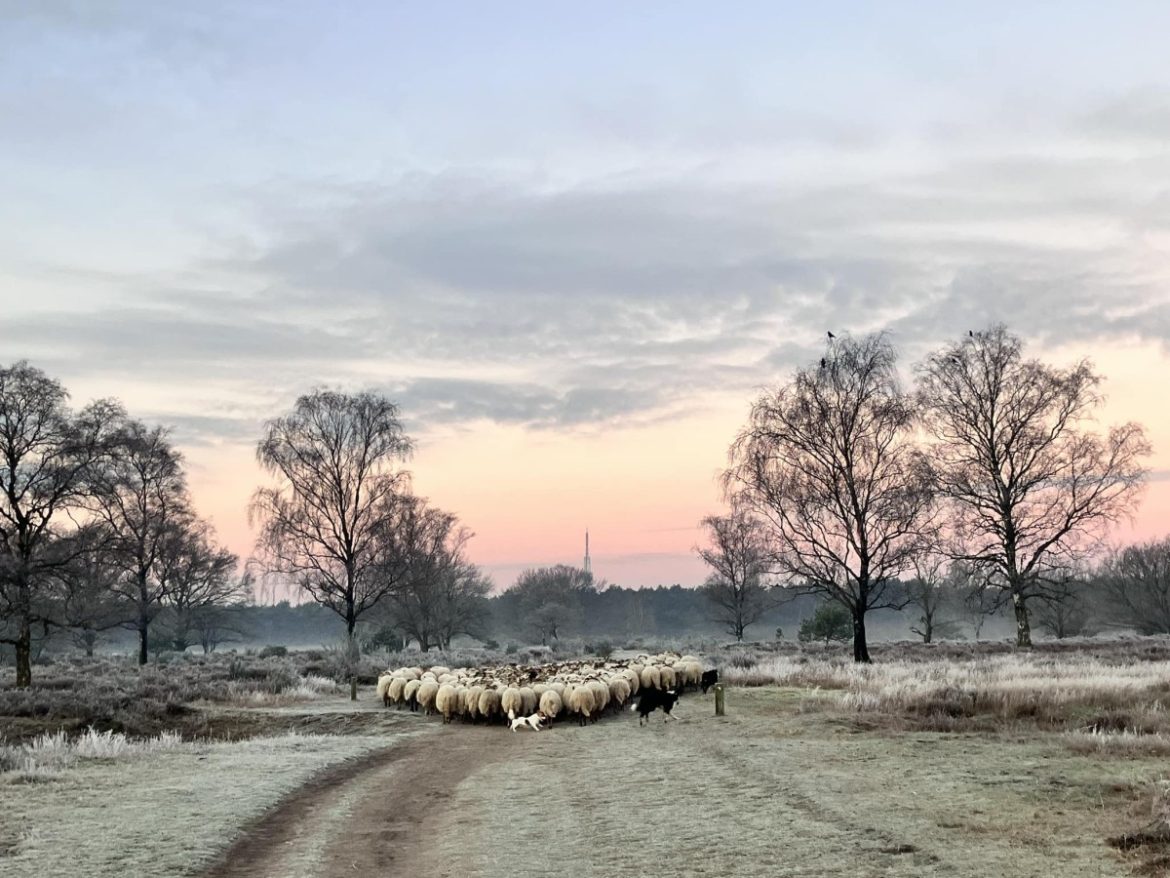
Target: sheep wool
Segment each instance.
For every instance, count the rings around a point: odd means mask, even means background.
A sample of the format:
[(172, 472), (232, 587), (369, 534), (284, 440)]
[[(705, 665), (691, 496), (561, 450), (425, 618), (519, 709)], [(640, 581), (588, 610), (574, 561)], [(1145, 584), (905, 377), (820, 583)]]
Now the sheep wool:
[(628, 667), (620, 673), (624, 676), (628, 683), (631, 695), (636, 695), (640, 688), (640, 678), (638, 674)]
[(473, 721), (479, 716), (479, 703), (480, 697), (484, 690), (482, 686), (474, 685), (467, 690), (465, 716), (469, 719)]
[(458, 693), (455, 687), (448, 683), (440, 685), (435, 695), (434, 704), (437, 711), (442, 715), (444, 724), (448, 724), (457, 711), (458, 703)]
[(631, 693), (631, 688), (628, 680), (623, 676), (615, 676), (609, 681), (610, 699), (616, 708), (621, 708), (629, 698)]
[(390, 674), (382, 674), (378, 679), (376, 689), (378, 698), (382, 700), (384, 704), (388, 706), (390, 702), (387, 694), (390, 686), (395, 678)]
[(671, 690), (675, 689), (677, 682), (675, 671), (670, 667), (663, 667), (658, 669), (660, 678), (659, 688), (665, 690)]
[(500, 710), (500, 697), (498, 692), (493, 689), (485, 689), (480, 696), (478, 706), (478, 711), (481, 716), (489, 721), (499, 714)]
[(520, 715), (525, 716), (530, 716), (536, 712), (538, 704), (538, 698), (533, 689), (528, 687), (523, 687), (519, 690), (522, 706)]
[(595, 713), (599, 714), (605, 709), (609, 702), (610, 698), (610, 691), (607, 684), (596, 680), (588, 682), (586, 685), (593, 694)]
[(554, 690), (550, 688), (541, 695), (539, 703), (539, 709), (543, 713), (551, 720), (560, 715), (563, 709), (563, 704), (560, 695)]
[(405, 687), (409, 681), (401, 677), (393, 677), (389, 683), (384, 700), (387, 705), (392, 704), (400, 704), (403, 700), (403, 695)]
[(584, 726), (595, 711), (595, 706), (593, 692), (588, 686), (583, 685), (574, 688), (568, 697), (568, 705), (571, 711), (579, 716), (579, 725)]
[(411, 679), (405, 684), (403, 692), (403, 701), (413, 710), (417, 705), (417, 693), (422, 684), (418, 679)]
[(645, 666), (641, 672), (640, 679), (642, 688), (646, 688), (661, 689), (661, 677), (659, 668), (652, 666)]
[(435, 704), (435, 700), (440, 687), (437, 682), (428, 680), (421, 683), (416, 695), (416, 699), (420, 708), (424, 711), (425, 715), (430, 715), (434, 712)]
[(512, 686), (503, 691), (500, 698), (500, 708), (502, 713), (511, 720), (523, 714), (523, 703), (520, 691)]

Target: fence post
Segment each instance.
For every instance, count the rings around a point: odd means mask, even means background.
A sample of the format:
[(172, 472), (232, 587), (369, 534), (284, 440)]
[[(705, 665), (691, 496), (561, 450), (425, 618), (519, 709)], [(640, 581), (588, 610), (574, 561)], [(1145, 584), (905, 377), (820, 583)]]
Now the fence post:
[(351, 677), (350, 682), (350, 693), (351, 701), (357, 701), (357, 693), (358, 683), (356, 675)]
[(716, 683), (714, 687), (715, 697), (715, 712), (716, 716), (724, 716), (724, 688), (723, 684)]

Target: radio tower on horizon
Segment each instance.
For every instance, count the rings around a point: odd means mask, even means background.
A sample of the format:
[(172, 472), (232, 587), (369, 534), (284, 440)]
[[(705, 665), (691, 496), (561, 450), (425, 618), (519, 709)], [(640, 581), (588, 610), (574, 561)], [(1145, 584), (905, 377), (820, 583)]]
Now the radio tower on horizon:
[(587, 528), (585, 534), (585, 547), (584, 564), (583, 568), (585, 573), (590, 574), (592, 573), (589, 545), (589, 533)]

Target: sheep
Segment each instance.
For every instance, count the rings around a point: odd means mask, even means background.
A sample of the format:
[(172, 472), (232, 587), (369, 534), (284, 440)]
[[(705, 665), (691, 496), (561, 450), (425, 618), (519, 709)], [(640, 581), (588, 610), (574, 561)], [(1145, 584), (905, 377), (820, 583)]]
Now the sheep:
[(451, 672), (450, 668), (445, 667), (441, 666), (435, 666), (430, 669), (430, 672), (437, 678), (443, 675), (450, 674)]
[(608, 704), (610, 699), (610, 689), (606, 683), (596, 680), (591, 680), (586, 685), (593, 694), (594, 702), (594, 709), (595, 713), (594, 718), (602, 712)]
[(479, 685), (474, 685), (467, 690), (465, 717), (473, 722), (479, 717), (479, 707), (480, 697), (485, 689)]
[(698, 688), (701, 682), (703, 670), (702, 664), (697, 661), (686, 662), (686, 684), (695, 688)]
[(507, 716), (510, 721), (518, 716), (523, 714), (523, 700), (519, 689), (512, 687), (508, 687), (502, 693), (500, 697), (500, 708), (503, 714)]
[(453, 685), (447, 683), (439, 686), (434, 698), (434, 708), (442, 715), (444, 724), (450, 724), (452, 717), (456, 714), (458, 705), (458, 692)]
[(548, 719), (550, 724), (563, 711), (563, 703), (559, 694), (554, 690), (550, 688), (541, 695), (539, 703), (539, 709)]
[(390, 685), (395, 679), (391, 674), (384, 674), (378, 677), (376, 689), (378, 698), (382, 700), (384, 705), (388, 707), (391, 702), (388, 696), (388, 692)]
[(658, 688), (665, 691), (675, 689), (677, 682), (676, 674), (673, 668), (664, 666), (658, 669), (660, 681)]
[(626, 668), (621, 671), (621, 675), (627, 680), (631, 695), (636, 695), (640, 688), (640, 676), (630, 668)]
[(405, 687), (409, 681), (404, 678), (398, 677), (393, 677), (390, 681), (384, 697), (384, 703), (388, 706), (391, 704), (401, 704), (403, 700), (403, 695)]
[(420, 707), (424, 709), (424, 714), (429, 716), (434, 712), (435, 700), (440, 687), (438, 683), (434, 681), (423, 681), (420, 686), (416, 694), (416, 699)]
[(417, 710), (417, 693), (422, 684), (418, 679), (410, 679), (405, 685), (403, 691), (403, 699), (411, 711)]
[(594, 695), (592, 690), (585, 684), (574, 688), (569, 694), (567, 703), (570, 710), (579, 716), (579, 725), (585, 726), (595, 711)]
[(500, 713), (500, 694), (494, 689), (485, 689), (480, 695), (478, 705), (478, 712), (486, 720), (490, 722)]
[(533, 689), (528, 687), (523, 687), (519, 690), (522, 706), (520, 713), (521, 716), (529, 716), (536, 712), (539, 700)]
[(629, 682), (623, 674), (610, 679), (609, 686), (611, 700), (616, 710), (620, 710), (631, 694), (631, 687)]
[(545, 683), (534, 683), (531, 688), (533, 692), (537, 697), (538, 701), (549, 688), (549, 685)]
[(654, 666), (647, 666), (642, 669), (640, 676), (640, 680), (642, 688), (662, 689), (660, 669)]

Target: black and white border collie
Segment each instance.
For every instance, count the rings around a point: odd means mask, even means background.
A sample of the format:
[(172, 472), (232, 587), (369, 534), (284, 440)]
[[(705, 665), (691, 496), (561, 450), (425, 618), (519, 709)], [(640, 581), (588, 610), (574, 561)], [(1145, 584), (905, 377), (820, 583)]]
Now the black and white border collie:
[(636, 711), (639, 715), (639, 726), (648, 721), (649, 715), (657, 709), (661, 709), (664, 714), (664, 721), (671, 719), (676, 719), (671, 712), (679, 696), (676, 690), (669, 690), (645, 689), (641, 693), (637, 704), (631, 706), (631, 711)]

